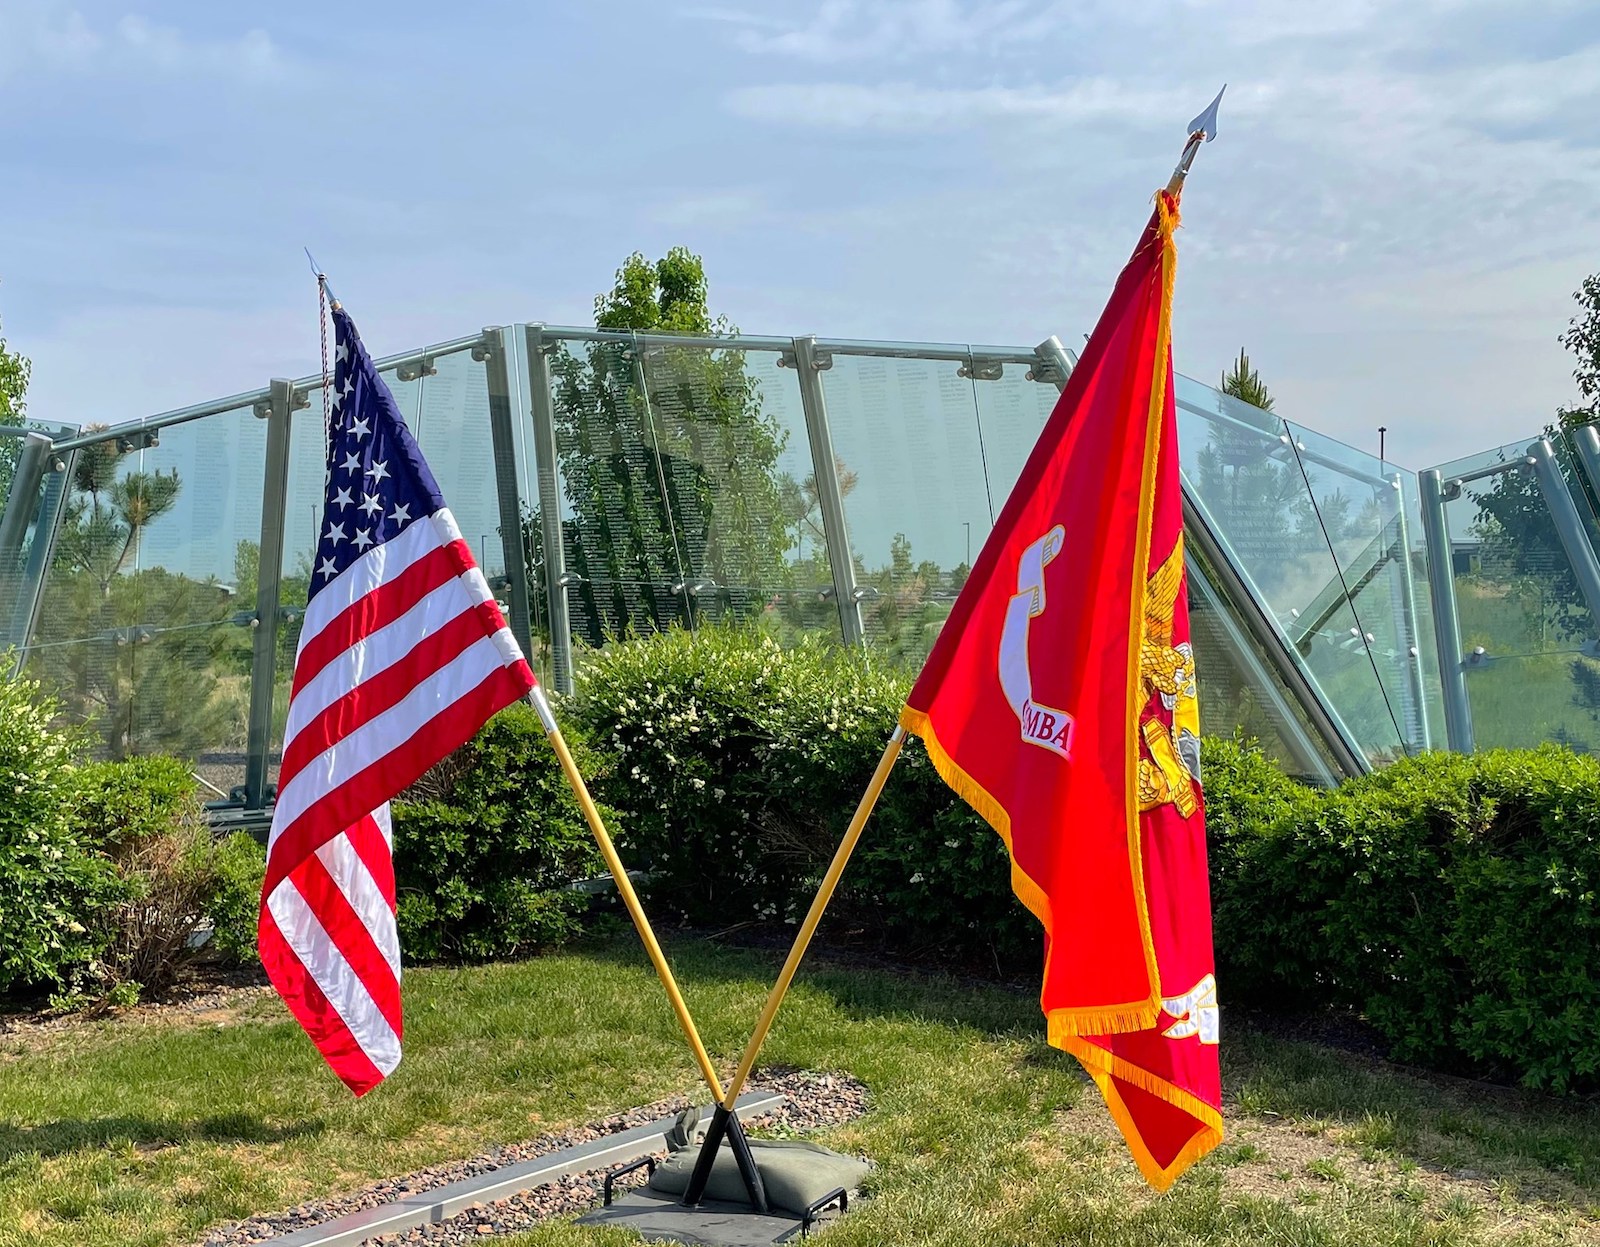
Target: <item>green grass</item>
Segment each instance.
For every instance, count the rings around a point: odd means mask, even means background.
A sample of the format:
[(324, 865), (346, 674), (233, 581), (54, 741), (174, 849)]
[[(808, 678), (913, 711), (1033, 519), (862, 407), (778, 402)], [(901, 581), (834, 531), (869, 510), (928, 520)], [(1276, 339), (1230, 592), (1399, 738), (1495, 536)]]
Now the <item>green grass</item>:
[(1581, 638), (1566, 635), (1539, 611), (1496, 585), (1458, 581), (1458, 602), (1464, 655), (1481, 644), (1495, 660), (1486, 666), (1467, 668), (1467, 682), (1477, 748), (1529, 747), (1562, 734), (1578, 748), (1595, 749), (1600, 742), (1600, 727), (1587, 711), (1575, 703), (1571, 668)]
[[(1164, 1198), (1148, 1193), (1076, 1063), (1045, 1046), (1035, 1001), (996, 989), (826, 966), (808, 969), (780, 1020), (765, 1060), (852, 1072), (872, 1088), (872, 1112), (825, 1137), (878, 1160), (870, 1198), (826, 1235), (831, 1243), (1362, 1244), (1592, 1241), (1600, 1236), (1600, 1111), (1506, 1092), (1429, 1081), (1368, 1061), (1240, 1030), (1223, 1039), (1231, 1139)], [(272, 999), (256, 999), (236, 1015), (85, 1024), (41, 1041), (0, 1038), (0, 1246), (193, 1243), (208, 1227), (695, 1088), (692, 1066), (637, 946), (621, 941), (527, 963), (407, 975), (407, 1059), (393, 1079), (359, 1102), (343, 1091)], [(710, 1048), (726, 1062), (740, 1049), (774, 970), (771, 958), (684, 942), (670, 949)], [(626, 1242), (560, 1222), (513, 1241), (529, 1245)]]

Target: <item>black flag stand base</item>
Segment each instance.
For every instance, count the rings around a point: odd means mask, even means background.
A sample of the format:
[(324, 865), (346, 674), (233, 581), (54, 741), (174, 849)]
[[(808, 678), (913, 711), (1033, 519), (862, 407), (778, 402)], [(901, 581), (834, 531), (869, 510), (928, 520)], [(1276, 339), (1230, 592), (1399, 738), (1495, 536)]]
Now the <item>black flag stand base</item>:
[(769, 1207), (763, 1184), (737, 1112), (719, 1104), (713, 1114), (682, 1201), (684, 1205), (692, 1207), (699, 1204), (703, 1198), (723, 1137), (727, 1138), (741, 1177), (752, 1204), (758, 1213), (767, 1214)]

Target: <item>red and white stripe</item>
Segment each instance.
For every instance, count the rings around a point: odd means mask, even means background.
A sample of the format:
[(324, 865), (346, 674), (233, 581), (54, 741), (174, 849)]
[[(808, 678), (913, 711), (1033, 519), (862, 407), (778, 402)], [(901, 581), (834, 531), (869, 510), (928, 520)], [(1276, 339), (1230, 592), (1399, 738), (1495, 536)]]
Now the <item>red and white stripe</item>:
[(296, 659), (260, 917), (259, 947), (268, 976), (335, 1072), (359, 1096), (382, 1080), (400, 1062), (402, 1027), (395, 882), (388, 801), (476, 733), (494, 713), (530, 691), (535, 681), (451, 515), (443, 508), (364, 554), (312, 598), (305, 615)]

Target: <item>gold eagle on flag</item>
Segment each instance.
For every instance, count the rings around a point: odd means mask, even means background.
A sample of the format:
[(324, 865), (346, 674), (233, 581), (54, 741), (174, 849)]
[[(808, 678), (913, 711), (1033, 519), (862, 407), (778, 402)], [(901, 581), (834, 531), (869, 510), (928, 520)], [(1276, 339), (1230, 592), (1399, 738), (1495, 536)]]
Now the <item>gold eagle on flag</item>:
[(1171, 802), (1185, 819), (1197, 809), (1194, 787), (1199, 781), (1199, 720), (1191, 642), (1173, 645), (1175, 604), (1184, 580), (1183, 538), (1180, 533), (1170, 554), (1150, 576), (1144, 592), (1140, 668), (1145, 697), (1158, 696), (1173, 716), (1170, 729), (1158, 719), (1147, 719), (1141, 729), (1150, 756), (1139, 759), (1138, 780), (1140, 810), (1144, 811)]

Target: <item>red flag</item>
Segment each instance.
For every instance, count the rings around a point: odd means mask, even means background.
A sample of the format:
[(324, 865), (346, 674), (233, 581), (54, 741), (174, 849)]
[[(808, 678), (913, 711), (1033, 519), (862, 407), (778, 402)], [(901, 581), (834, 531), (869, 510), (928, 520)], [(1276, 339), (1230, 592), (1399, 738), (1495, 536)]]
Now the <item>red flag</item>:
[(1216, 998), (1198, 749), (1199, 727), (1187, 613), (1170, 344), (1177, 199), (1161, 191), (1152, 217), (902, 711), (902, 726), (922, 737), (941, 776), (997, 830), (1011, 850), (1013, 890), (1046, 928), (1042, 999), (1050, 1043), (1074, 1054), (1096, 1080), (1146, 1180), (1161, 1190), (1222, 1139)]

